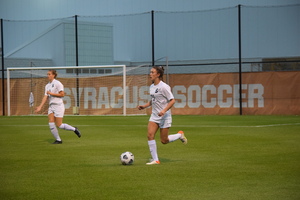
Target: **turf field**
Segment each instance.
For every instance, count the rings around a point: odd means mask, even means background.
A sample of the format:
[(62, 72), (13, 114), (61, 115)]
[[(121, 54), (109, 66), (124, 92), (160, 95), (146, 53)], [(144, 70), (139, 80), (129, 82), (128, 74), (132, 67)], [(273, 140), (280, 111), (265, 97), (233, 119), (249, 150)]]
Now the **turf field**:
[[(158, 134), (156, 138), (161, 165), (145, 166), (150, 157), (146, 135), (147, 123), (149, 116), (132, 116), (126, 117), (104, 116), (65, 116), (64, 122), (78, 127), (82, 133), (82, 137), (78, 138), (73, 132), (59, 130), (64, 144), (58, 145), (51, 144), (54, 140), (49, 130), (46, 116), (31, 116), (29, 117), (0, 117), (0, 181), (0, 199), (39, 199), (133, 199), (162, 199), (195, 200), (199, 199), (262, 200), (280, 200), (300, 199), (300, 116), (173, 116), (173, 125), (170, 132), (174, 133), (179, 130), (183, 130), (188, 138), (188, 144), (184, 145), (179, 141), (164, 145), (159, 142)], [(136, 156), (133, 166), (124, 166), (120, 164), (119, 157), (123, 151), (130, 151)]]

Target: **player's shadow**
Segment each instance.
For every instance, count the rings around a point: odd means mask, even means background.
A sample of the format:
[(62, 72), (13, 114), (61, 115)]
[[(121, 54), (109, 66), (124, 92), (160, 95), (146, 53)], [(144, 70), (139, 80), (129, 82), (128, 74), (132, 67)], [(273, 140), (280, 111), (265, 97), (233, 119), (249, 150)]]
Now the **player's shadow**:
[(177, 160), (165, 158), (159, 158), (160, 162), (169, 163), (174, 162), (178, 162), (183, 160)]
[(56, 140), (52, 139), (48, 139), (44, 141), (48, 143), (51, 144)]

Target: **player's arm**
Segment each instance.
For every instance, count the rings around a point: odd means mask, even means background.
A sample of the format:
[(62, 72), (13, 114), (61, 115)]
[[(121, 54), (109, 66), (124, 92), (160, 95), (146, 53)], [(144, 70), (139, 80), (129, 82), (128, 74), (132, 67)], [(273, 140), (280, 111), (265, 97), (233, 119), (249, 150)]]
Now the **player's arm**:
[(64, 97), (65, 95), (64, 91), (60, 91), (57, 95), (57, 93), (53, 93), (49, 91), (48, 90), (47, 94), (55, 97)]
[(43, 106), (46, 102), (48, 98), (48, 95), (44, 95), (44, 96), (41, 103), (38, 107), (35, 108), (35, 111), (36, 113), (40, 111)]
[(146, 108), (152, 105), (152, 101), (147, 102), (146, 104), (138, 106), (138, 109), (141, 110)]
[(172, 107), (175, 103), (175, 99), (171, 99), (165, 108), (161, 111), (160, 112), (158, 115), (159, 116), (163, 116), (168, 110), (172, 108)]

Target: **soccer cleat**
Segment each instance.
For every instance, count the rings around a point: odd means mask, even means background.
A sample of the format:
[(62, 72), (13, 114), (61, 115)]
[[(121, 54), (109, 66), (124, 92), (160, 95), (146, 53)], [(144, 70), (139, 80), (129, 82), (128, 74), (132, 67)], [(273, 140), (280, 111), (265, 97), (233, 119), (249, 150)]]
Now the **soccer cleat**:
[(180, 140), (181, 140), (183, 144), (187, 144), (187, 138), (185, 136), (183, 131), (180, 131), (177, 133), (181, 134)]
[(52, 144), (62, 144), (62, 141), (55, 140)]
[(153, 160), (145, 164), (148, 165), (155, 165), (160, 164), (160, 161), (157, 161)]
[(81, 135), (81, 134), (79, 130), (77, 130), (79, 129), (75, 127), (75, 130), (74, 132), (80, 139)]

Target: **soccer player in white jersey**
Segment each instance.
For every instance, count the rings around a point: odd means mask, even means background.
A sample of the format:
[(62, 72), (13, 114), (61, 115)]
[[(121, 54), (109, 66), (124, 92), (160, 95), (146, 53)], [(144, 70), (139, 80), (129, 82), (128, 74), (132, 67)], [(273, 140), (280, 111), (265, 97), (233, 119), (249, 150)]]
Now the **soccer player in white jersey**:
[(157, 147), (155, 137), (156, 132), (160, 129), (160, 139), (163, 144), (167, 144), (176, 140), (180, 139), (183, 144), (187, 144), (187, 139), (184, 134), (183, 131), (179, 131), (177, 134), (169, 135), (169, 128), (171, 127), (172, 119), (171, 112), (171, 108), (175, 102), (174, 97), (171, 91), (170, 86), (163, 82), (164, 67), (160, 66), (153, 66), (150, 72), (150, 78), (153, 84), (150, 87), (150, 93), (151, 99), (147, 104), (138, 106), (139, 110), (147, 108), (147, 107), (152, 106), (152, 113), (148, 123), (148, 144), (152, 158), (150, 162), (145, 164), (150, 165), (160, 164), (157, 152)]
[(64, 123), (63, 122), (63, 118), (65, 110), (64, 104), (62, 99), (65, 95), (64, 91), (64, 87), (62, 83), (60, 81), (56, 80), (57, 74), (56, 70), (48, 70), (47, 75), (49, 82), (45, 87), (45, 93), (41, 103), (35, 110), (36, 113), (40, 111), (45, 103), (49, 100), (48, 117), (50, 130), (53, 135), (55, 139), (56, 140), (52, 143), (55, 144), (62, 144), (62, 141), (59, 135), (57, 128), (58, 126), (61, 130), (62, 129), (75, 132), (75, 133), (78, 137), (82, 137), (80, 132), (77, 128)]

